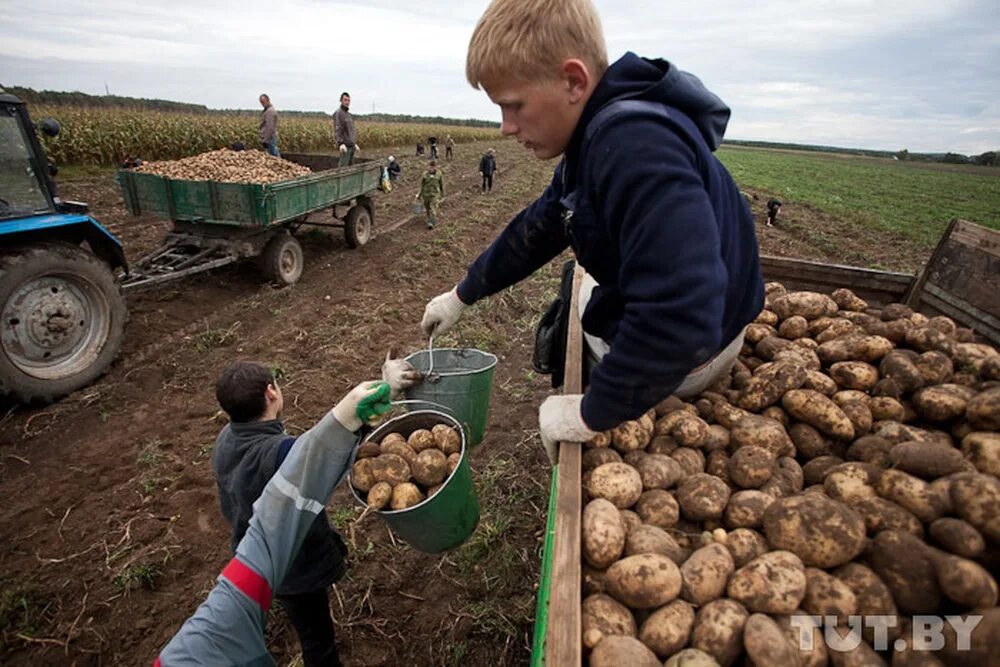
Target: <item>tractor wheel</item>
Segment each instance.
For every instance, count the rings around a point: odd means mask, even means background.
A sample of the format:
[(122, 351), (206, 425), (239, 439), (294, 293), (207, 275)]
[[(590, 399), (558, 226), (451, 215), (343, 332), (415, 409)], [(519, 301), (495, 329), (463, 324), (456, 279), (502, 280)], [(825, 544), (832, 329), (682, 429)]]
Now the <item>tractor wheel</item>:
[(265, 247), (261, 257), (261, 267), (265, 276), (269, 281), (279, 285), (291, 285), (297, 282), (301, 276), (303, 270), (304, 258), (302, 247), (296, 238), (286, 232), (281, 232), (272, 237)]
[(120, 350), (127, 318), (127, 310), (121, 289), (109, 267), (97, 257), (79, 247), (60, 242), (13, 248), (0, 256), (0, 393), (22, 402), (50, 402), (92, 382), (107, 370)]
[(348, 247), (353, 249), (364, 245), (370, 240), (372, 231), (372, 215), (367, 207), (359, 204), (354, 206), (349, 210), (345, 219), (345, 240)]

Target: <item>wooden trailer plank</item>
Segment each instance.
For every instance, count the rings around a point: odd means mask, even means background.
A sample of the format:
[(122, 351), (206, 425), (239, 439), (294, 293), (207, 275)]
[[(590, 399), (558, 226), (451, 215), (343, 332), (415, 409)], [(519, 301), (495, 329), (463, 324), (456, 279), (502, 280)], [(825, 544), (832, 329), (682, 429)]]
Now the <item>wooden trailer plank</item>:
[(761, 267), (766, 280), (781, 282), (791, 289), (828, 292), (841, 287), (849, 288), (859, 296), (876, 305), (881, 305), (902, 300), (914, 280), (913, 274), (891, 272), (841, 265), (824, 264), (812, 261), (772, 256), (761, 256)]
[[(581, 496), (581, 447), (579, 443), (561, 442), (559, 452), (556, 507), (557, 517), (554, 539), (550, 597), (545, 649), (545, 667), (579, 667), (582, 663), (581, 580), (581, 557), (580, 536), (582, 515)], [(565, 375), (563, 392), (570, 394), (583, 393), (583, 335), (578, 306), (579, 288), (583, 275), (582, 269), (578, 264), (574, 272), (567, 338)]]

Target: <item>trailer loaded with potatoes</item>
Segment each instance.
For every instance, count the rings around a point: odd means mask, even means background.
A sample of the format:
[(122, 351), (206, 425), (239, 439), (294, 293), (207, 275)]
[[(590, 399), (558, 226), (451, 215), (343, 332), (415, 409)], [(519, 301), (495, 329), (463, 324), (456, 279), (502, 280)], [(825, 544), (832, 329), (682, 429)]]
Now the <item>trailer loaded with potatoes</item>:
[[(303, 269), (303, 250), (293, 234), (303, 225), (343, 228), (347, 246), (353, 249), (370, 241), (375, 210), (369, 195), (380, 186), (381, 165), (373, 159), (355, 158), (353, 166), (338, 167), (339, 156), (285, 153), (280, 159), (257, 150), (238, 151), (223, 149), (175, 161), (145, 163), (138, 167), (117, 172), (127, 209), (134, 215), (150, 214), (171, 220), (174, 225), (159, 248), (134, 262), (123, 284), (126, 289), (144, 287), (221, 266), (246, 258), (258, 258), (264, 277), (278, 284), (295, 284)], [(329, 216), (317, 215), (328, 210)]]
[[(999, 232), (956, 220), (919, 276), (764, 257), (767, 303), (747, 332), (744, 347), (730, 375), (690, 402), (670, 397), (641, 416), (582, 444), (562, 443), (551, 495), (535, 630), (533, 665), (610, 667), (890, 665), (1000, 665), (1000, 612), (996, 577), (1000, 564), (1000, 250)], [(578, 316), (570, 316), (565, 392), (581, 392), (583, 344)]]

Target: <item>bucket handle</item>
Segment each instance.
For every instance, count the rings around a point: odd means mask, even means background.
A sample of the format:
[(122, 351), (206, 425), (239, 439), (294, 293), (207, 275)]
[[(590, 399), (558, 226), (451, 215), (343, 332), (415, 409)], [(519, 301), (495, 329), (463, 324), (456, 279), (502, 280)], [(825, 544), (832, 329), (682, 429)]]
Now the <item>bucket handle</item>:
[(424, 375), (424, 381), (434, 384), (438, 383), (440, 380), (440, 375), (433, 372), (434, 363), (433, 350), (433, 341), (434, 337), (433, 334), (429, 336), (427, 352), (428, 350), (429, 367), (427, 371)]
[(456, 412), (449, 407), (434, 401), (415, 399), (403, 399), (401, 400), (391, 401), (391, 405), (395, 406), (399, 406), (411, 404), (417, 404), (439, 408), (446, 414), (451, 417), (462, 427), (465, 432), (466, 436), (471, 433), (471, 429), (468, 423), (460, 419)]

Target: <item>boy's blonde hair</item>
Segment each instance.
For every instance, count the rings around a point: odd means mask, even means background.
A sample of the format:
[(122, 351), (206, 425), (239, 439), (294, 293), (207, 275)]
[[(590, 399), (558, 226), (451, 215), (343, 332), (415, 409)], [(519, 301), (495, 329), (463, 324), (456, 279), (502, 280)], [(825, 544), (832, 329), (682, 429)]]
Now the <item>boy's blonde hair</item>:
[(551, 80), (557, 76), (559, 66), (566, 58), (579, 58), (592, 68), (592, 75), (600, 77), (608, 67), (607, 51), (599, 16), (590, 0), (493, 0), (479, 21), (471, 38), (467, 58), (466, 73), (469, 83), (478, 90), (483, 82), (492, 82), (499, 78), (514, 79), (531, 83)]

